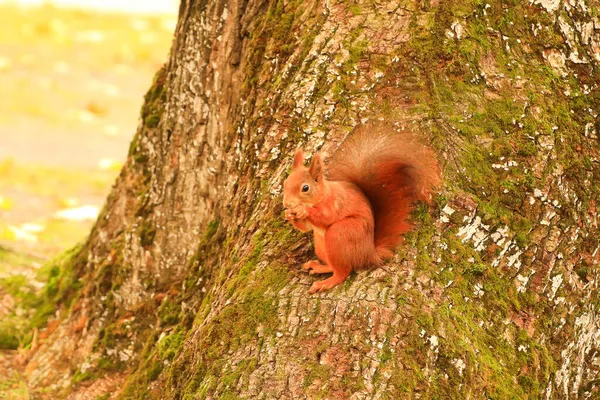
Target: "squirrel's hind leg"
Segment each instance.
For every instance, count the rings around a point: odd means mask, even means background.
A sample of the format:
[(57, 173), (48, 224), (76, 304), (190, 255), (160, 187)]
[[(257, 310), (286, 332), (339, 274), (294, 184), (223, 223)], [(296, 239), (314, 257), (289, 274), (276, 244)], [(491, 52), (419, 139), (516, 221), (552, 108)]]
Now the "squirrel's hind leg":
[(309, 271), (310, 275), (315, 274), (332, 273), (333, 269), (328, 265), (327, 258), (327, 254), (324, 235), (324, 231), (315, 231), (314, 240), (315, 252), (319, 260), (312, 260), (305, 263), (302, 266), (303, 269)]
[(368, 225), (362, 220), (358, 218), (345, 218), (330, 226), (325, 233), (324, 238), (324, 245), (327, 255), (327, 267), (330, 268), (334, 275), (327, 279), (314, 283), (308, 293), (314, 293), (320, 291), (327, 290), (344, 282), (350, 274), (353, 269), (353, 264), (360, 264), (370, 253), (374, 253), (374, 249), (372, 241), (372, 234), (368, 230)]

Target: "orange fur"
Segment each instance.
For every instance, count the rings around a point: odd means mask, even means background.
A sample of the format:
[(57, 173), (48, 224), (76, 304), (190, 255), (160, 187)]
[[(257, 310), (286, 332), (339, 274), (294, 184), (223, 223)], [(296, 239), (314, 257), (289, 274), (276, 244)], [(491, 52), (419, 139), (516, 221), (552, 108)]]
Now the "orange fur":
[(360, 126), (338, 149), (325, 167), (319, 153), (314, 155), (309, 168), (303, 167), (304, 157), (302, 150), (296, 151), (291, 173), (284, 183), (284, 203), (287, 218), (301, 231), (314, 230), (315, 250), (323, 264), (314, 261), (305, 264), (305, 269), (312, 269), (311, 273), (333, 272), (333, 276), (323, 281), (317, 282), (310, 289), (311, 293), (328, 289), (344, 281), (353, 270), (379, 266), (383, 260), (392, 256), (396, 247), (401, 243), (403, 234), (412, 228), (407, 219), (414, 203), (418, 201), (430, 202), (432, 188), (440, 184), (440, 171), (433, 151), (419, 144), (414, 135), (394, 132), (389, 126), (376, 122)]

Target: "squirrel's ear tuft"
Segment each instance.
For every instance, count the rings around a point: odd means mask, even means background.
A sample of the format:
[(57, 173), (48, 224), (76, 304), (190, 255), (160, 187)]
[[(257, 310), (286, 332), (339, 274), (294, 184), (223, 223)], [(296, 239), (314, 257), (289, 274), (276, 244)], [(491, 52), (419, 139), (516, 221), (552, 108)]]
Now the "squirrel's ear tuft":
[(309, 173), (314, 180), (318, 181), (322, 178), (323, 174), (323, 164), (322, 157), (321, 153), (317, 153), (313, 155), (309, 169)]
[(292, 169), (293, 170), (303, 166), (304, 164), (304, 156), (302, 148), (298, 148), (300, 149), (297, 149), (293, 158)]

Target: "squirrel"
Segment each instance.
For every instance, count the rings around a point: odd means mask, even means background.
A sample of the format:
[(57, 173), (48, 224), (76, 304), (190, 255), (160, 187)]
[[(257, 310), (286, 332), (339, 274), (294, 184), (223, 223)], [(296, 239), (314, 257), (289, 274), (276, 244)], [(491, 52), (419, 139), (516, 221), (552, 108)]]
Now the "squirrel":
[(329, 289), (343, 282), (352, 271), (380, 266), (387, 259), (393, 256), (395, 249), (403, 241), (403, 235), (413, 227), (407, 219), (416, 201), (431, 203), (431, 191), (441, 183), (441, 173), (434, 152), (429, 148), (419, 143), (414, 133), (398, 133), (389, 125), (376, 121), (358, 126), (325, 163), (321, 153), (314, 154), (308, 168), (304, 166), (304, 152), (300, 147), (293, 157), (291, 173), (284, 182), (283, 203), (286, 218), (297, 229), (304, 232), (313, 231), (315, 251), (318, 259), (304, 263), (302, 268), (312, 274), (334, 273), (331, 277), (314, 283), (309, 290), (310, 294)]

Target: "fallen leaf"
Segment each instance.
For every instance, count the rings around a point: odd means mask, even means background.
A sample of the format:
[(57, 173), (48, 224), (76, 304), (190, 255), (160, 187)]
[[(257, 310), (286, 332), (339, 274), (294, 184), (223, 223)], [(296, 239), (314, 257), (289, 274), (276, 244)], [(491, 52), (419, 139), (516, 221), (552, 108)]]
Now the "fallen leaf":
[(123, 164), (119, 161), (112, 159), (108, 158), (104, 158), (99, 161), (98, 166), (101, 170), (108, 170), (117, 171), (121, 170)]
[(79, 205), (79, 199), (78, 199), (74, 197), (69, 197), (65, 198), (61, 198), (58, 202), (59, 203), (61, 207), (67, 208), (71, 208), (75, 207)]
[(108, 107), (104, 105), (98, 103), (94, 101), (90, 101), (86, 106), (86, 110), (91, 113), (97, 116), (104, 116), (108, 114)]
[(0, 210), (7, 211), (12, 209), (13, 205), (13, 204), (12, 200), (2, 196), (0, 196)]
[(58, 211), (54, 215), (56, 218), (74, 221), (95, 220), (99, 213), (99, 207), (90, 205), (85, 205), (80, 207), (67, 209)]
[(24, 231), (32, 233), (37, 233), (41, 232), (46, 228), (42, 225), (33, 223), (25, 223), (21, 224), (20, 228)]
[(117, 126), (111, 125), (105, 125), (104, 128), (104, 133), (109, 136), (118, 136), (119, 134), (119, 129)]
[(14, 240), (23, 241), (32, 243), (36, 243), (38, 240), (37, 236), (20, 228), (15, 226), (9, 225), (8, 228), (10, 232), (14, 235)]
[(12, 66), (12, 61), (8, 58), (4, 57), (0, 57), (0, 71), (2, 71), (8, 69)]

